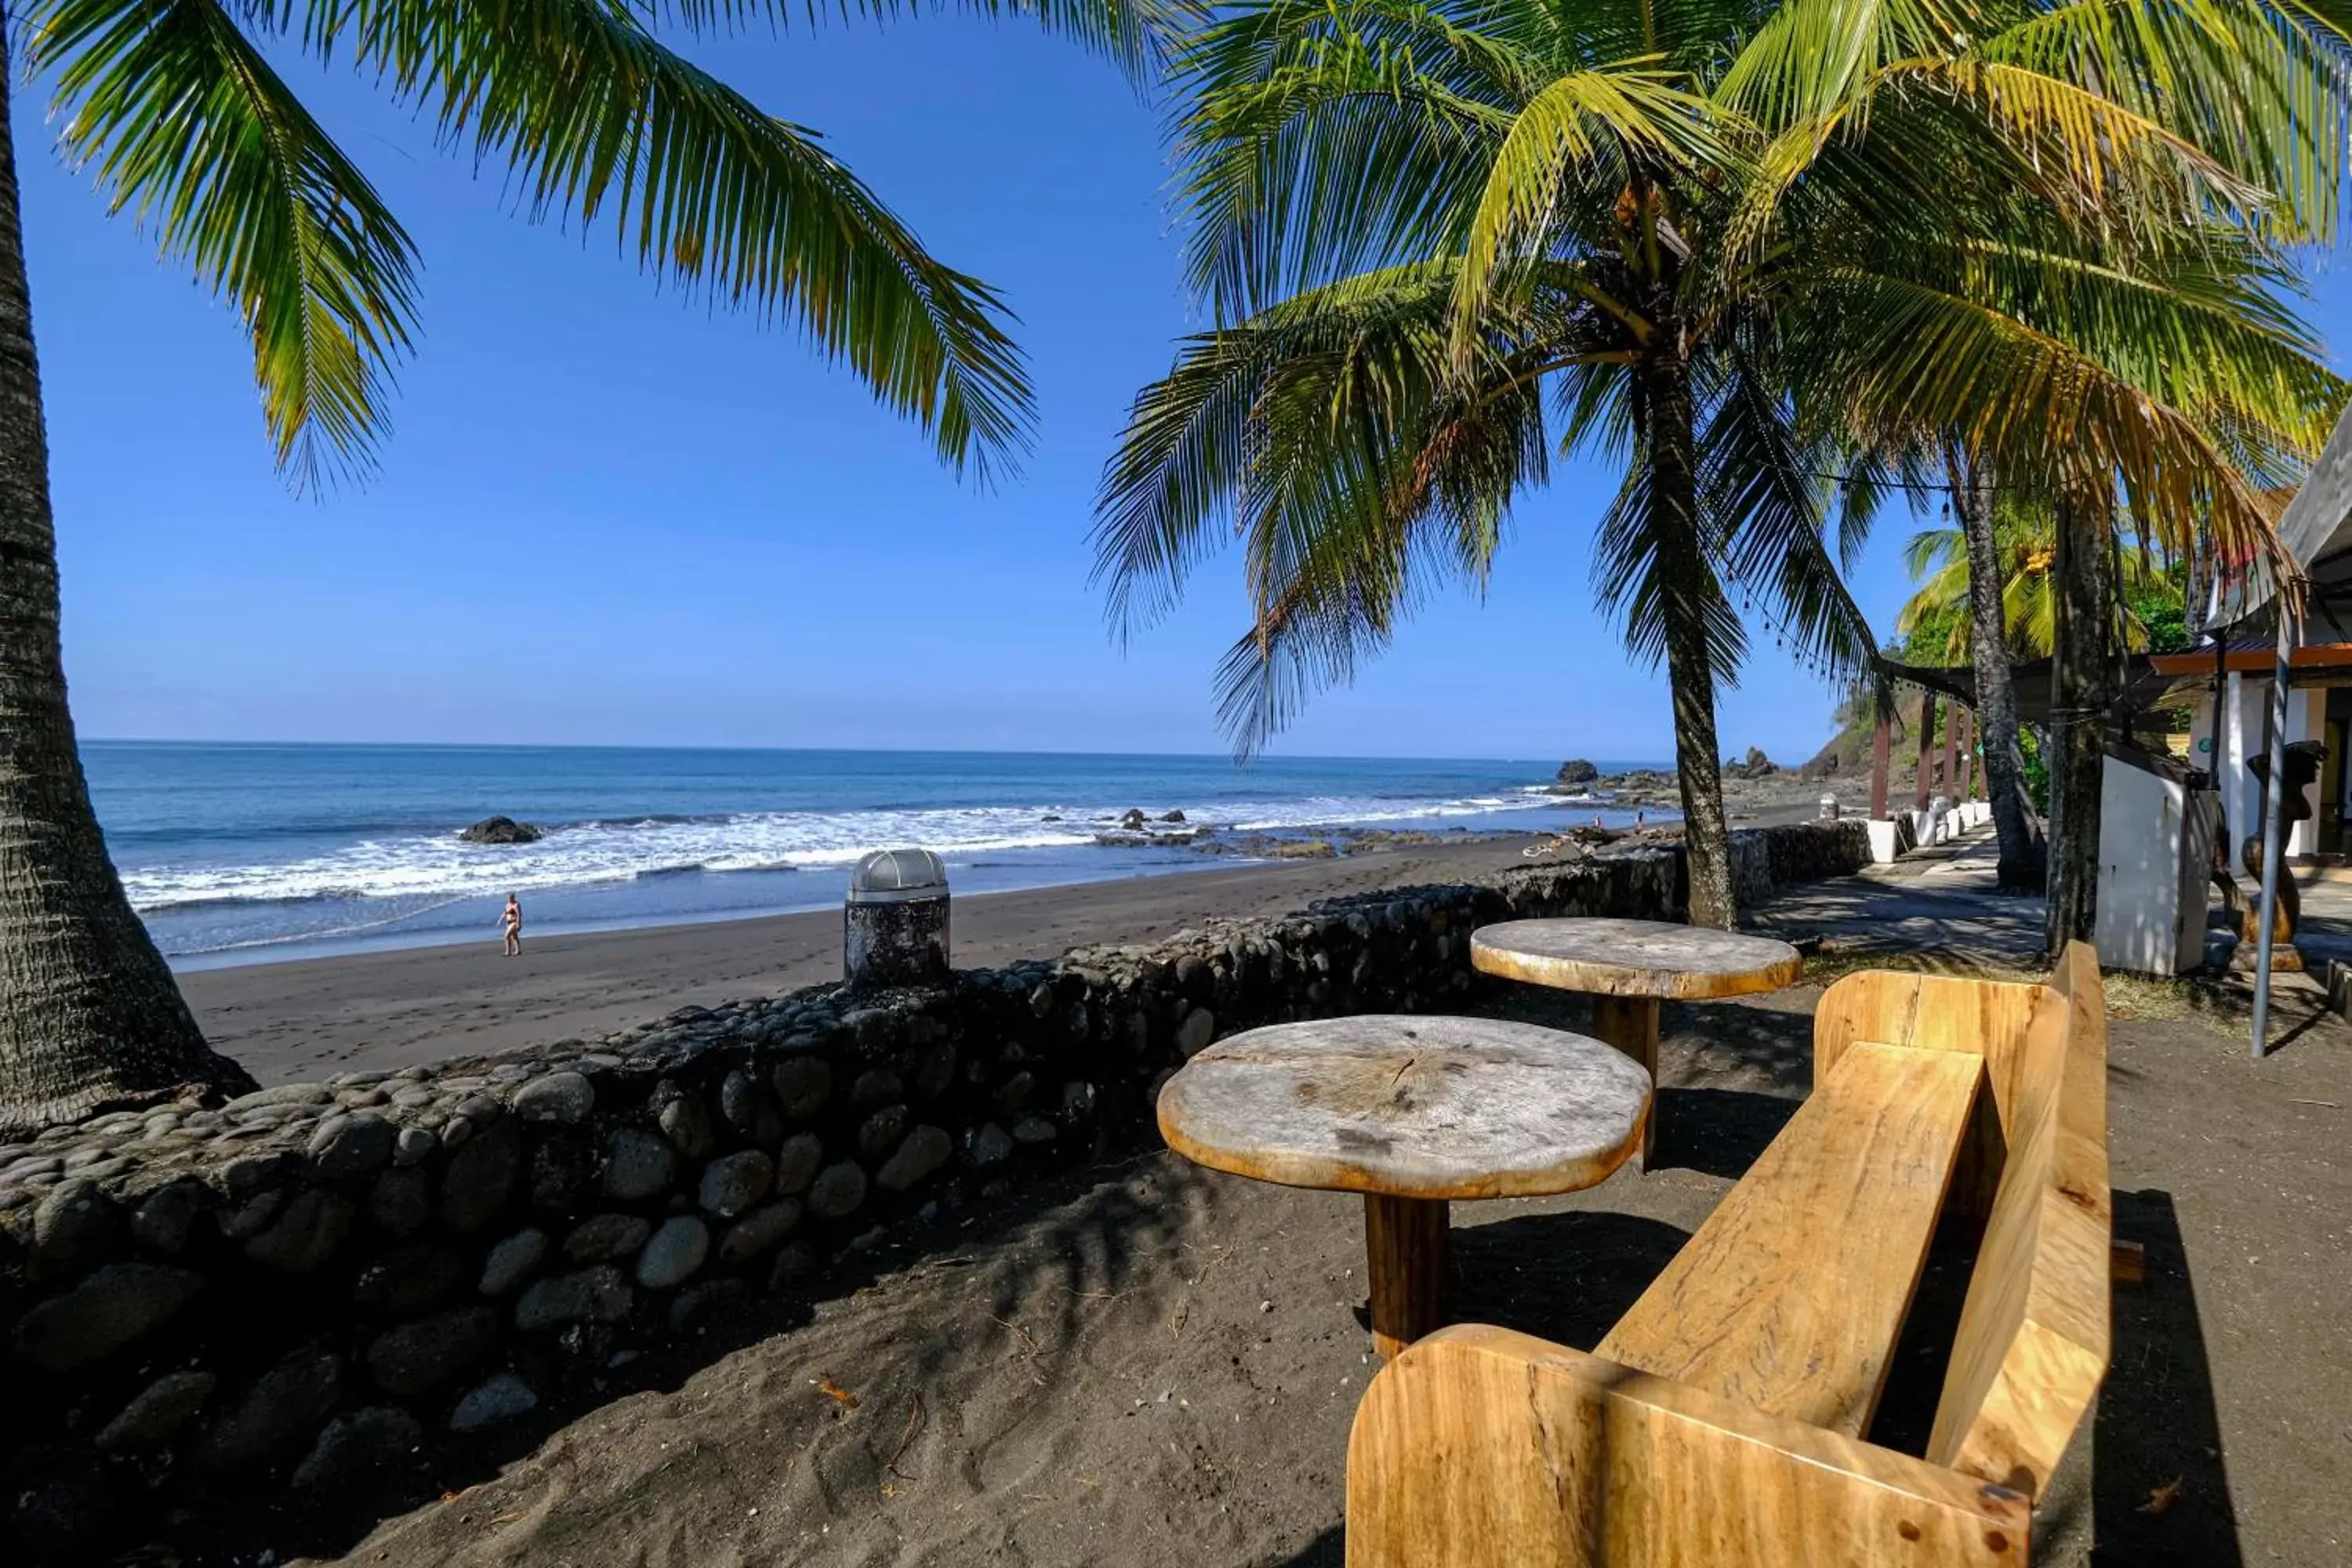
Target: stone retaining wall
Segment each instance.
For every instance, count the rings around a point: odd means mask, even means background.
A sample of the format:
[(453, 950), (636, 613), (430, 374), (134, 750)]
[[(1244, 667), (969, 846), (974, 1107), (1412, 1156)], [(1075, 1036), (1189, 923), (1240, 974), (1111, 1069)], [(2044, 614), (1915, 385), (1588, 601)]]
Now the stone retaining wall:
[[(1159, 1083), (1213, 1037), (1271, 1021), (1354, 1012), (1433, 1010), (1469, 985), (1468, 933), (1493, 920), (1565, 913), (1664, 917), (1678, 903), (1680, 851), (1651, 847), (1507, 873), (1484, 884), (1421, 888), (1328, 901), (1285, 920), (1220, 922), (1150, 947), (1077, 949), (1061, 959), (961, 973), (944, 990), (862, 997), (832, 986), (679, 1014), (601, 1040), (263, 1090), (215, 1110), (110, 1114), (0, 1151), (0, 1292), (21, 1387), (23, 1459), (10, 1492), (16, 1542), (37, 1559), (79, 1561), (180, 1510), (355, 1484), (436, 1439), (516, 1419), (552, 1390), (606, 1370), (761, 1291), (813, 1289), (828, 1261), (1049, 1169), (1150, 1143)], [(1741, 831), (1742, 883), (1790, 882), (1855, 871), (1869, 859), (1864, 826), (1851, 823)]]

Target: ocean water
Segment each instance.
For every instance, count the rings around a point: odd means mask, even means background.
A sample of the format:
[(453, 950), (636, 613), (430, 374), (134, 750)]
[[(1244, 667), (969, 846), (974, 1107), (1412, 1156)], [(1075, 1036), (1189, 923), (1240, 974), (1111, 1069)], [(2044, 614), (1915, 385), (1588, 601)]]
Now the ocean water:
[[(506, 894), (520, 896), (531, 933), (647, 925), (837, 907), (849, 864), (870, 848), (919, 846), (941, 853), (958, 895), (1198, 869), (1239, 862), (1183, 846), (1103, 847), (1095, 838), (1131, 807), (1216, 826), (1220, 836), (1307, 837), (1318, 828), (1540, 829), (1631, 814), (1542, 794), (1554, 762), (1267, 758), (1242, 769), (1224, 757), (952, 752), (222, 744), (89, 742), (83, 750), (97, 809), (131, 898), (167, 953), (185, 967), (376, 947), (490, 940)], [(547, 837), (529, 846), (492, 847), (462, 843), (457, 830), (494, 813), (545, 826)]]

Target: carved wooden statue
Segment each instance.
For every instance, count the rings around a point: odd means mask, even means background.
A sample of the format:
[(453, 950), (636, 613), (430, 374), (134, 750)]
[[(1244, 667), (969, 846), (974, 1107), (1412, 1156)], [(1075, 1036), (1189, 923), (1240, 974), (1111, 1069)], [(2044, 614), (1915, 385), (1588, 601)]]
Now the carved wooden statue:
[[(2254, 829), (2243, 842), (2241, 858), (2257, 892), (2237, 907), (2241, 940), (2231, 967), (2243, 970), (2254, 968), (2259, 956), (2259, 889), (2263, 875), (2263, 822), (2267, 815), (2269, 756), (2266, 751), (2249, 759), (2249, 767), (2260, 786)], [(2313, 815), (2305, 791), (2317, 779), (2326, 754), (2326, 743), (2315, 739), (2289, 742), (2284, 749), (2284, 771), (2280, 826), (2282, 847), (2296, 824)], [(2292, 942), (2300, 914), (2299, 890), (2290, 869), (2282, 865), (2273, 931), (2272, 971), (2300, 973), (2305, 965)]]

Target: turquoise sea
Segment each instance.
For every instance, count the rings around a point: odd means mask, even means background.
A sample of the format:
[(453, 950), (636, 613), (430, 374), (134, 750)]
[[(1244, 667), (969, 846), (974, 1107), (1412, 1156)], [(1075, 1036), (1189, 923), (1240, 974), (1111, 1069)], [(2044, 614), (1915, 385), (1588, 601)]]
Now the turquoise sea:
[[(98, 811), (131, 896), (167, 952), (185, 966), (367, 948), (490, 939), (499, 903), (515, 891), (535, 932), (646, 925), (835, 907), (851, 861), (868, 849), (918, 845), (941, 853), (958, 894), (1177, 872), (1236, 863), (1185, 847), (1100, 847), (1095, 838), (1132, 807), (1217, 827), (1221, 836), (1299, 837), (1319, 827), (1538, 829), (1631, 815), (1541, 794), (1558, 762), (1276, 758), (1237, 767), (1228, 757), (952, 752), (226, 744), (95, 741), (83, 750)], [(530, 845), (492, 847), (460, 842), (457, 830), (493, 813), (543, 826), (548, 836)], [(1652, 763), (1597, 760), (1605, 773)]]

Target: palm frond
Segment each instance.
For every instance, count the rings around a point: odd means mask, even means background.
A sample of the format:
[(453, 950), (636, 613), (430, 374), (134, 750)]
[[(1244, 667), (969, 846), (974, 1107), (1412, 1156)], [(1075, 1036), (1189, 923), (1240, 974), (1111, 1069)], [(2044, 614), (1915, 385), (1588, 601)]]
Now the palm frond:
[[(1030, 21), (1117, 64), (1139, 90), (1151, 88), (1181, 42), (1207, 16), (1207, 8), (1190, 0), (834, 0), (829, 5), (808, 0), (639, 0), (638, 7), (698, 35), (725, 35), (761, 26), (781, 30), (796, 23), (890, 21), (940, 13), (959, 13), (990, 21)], [(341, 0), (311, 0), (317, 7), (332, 11)]]
[(845, 362), (887, 407), (928, 429), (943, 460), (986, 479), (1016, 464), (1028, 447), (1034, 406), (1023, 359), (1004, 330), (1009, 315), (992, 289), (933, 258), (898, 218), (805, 129), (773, 117), (656, 40), (628, 0), (335, 0), (331, 37), (404, 100), (428, 107), (446, 143), (511, 165), (527, 216), (610, 227), (646, 272), (763, 318), (789, 317), (826, 358)]
[(1871, 668), (1877, 651), (1864, 615), (1850, 595), (1825, 536), (1823, 449), (1799, 436), (1791, 405), (1774, 387), (1775, 378), (1743, 353), (1733, 353), (1699, 437), (1701, 504), (1709, 518), (1706, 537), (1721, 541), (1720, 572), (1758, 596), (1791, 654), (1821, 664), (1832, 680)]
[(2266, 0), (2077, 0), (2028, 8), (1978, 46), (1982, 58), (2069, 80), (2164, 126), (2204, 151), (2266, 196), (2261, 219), (2265, 229), (2288, 238), (2330, 239), (2337, 230), (2347, 188), (2347, 144), (2352, 134), (2352, 38), (2340, 6)]
[(1186, 273), (1221, 322), (1239, 320), (1291, 293), (1317, 288), (1351, 274), (1425, 260), (1457, 247), (1493, 153), (1517, 104), (1536, 89), (1526, 64), (1433, 5), (1412, 0), (1265, 0), (1238, 7), (1202, 29), (1180, 58), (1174, 74), (1183, 107), (1173, 132), (1184, 172), (1177, 194), (1187, 216)]
[[(1455, 308), (1458, 340), (1465, 348), (1492, 308), (1502, 275), (1538, 264), (1555, 255), (1564, 216), (1562, 192), (1579, 187), (1613, 194), (1655, 174), (1688, 174), (1723, 163), (1728, 153), (1714, 134), (1706, 101), (1647, 63), (1569, 73), (1548, 83), (1517, 116), (1496, 150), (1466, 238)], [(1657, 226), (1672, 220), (1651, 202), (1634, 218), (1655, 245)]]
[(1596, 602), (1621, 621), (1626, 651), (1638, 663), (1654, 668), (1667, 658), (1671, 615), (1680, 614), (1698, 627), (1708, 679), (1716, 685), (1733, 686), (1748, 649), (1746, 629), (1709, 564), (1724, 542), (1700, 533), (1707, 520), (1702, 515), (1684, 516), (1679, 503), (1664, 494), (1652, 463), (1635, 460), (1597, 528), (1591, 572)]
[[(1095, 579), (1107, 585), (1113, 626), (1124, 635), (1171, 605), (1192, 567), (1216, 547), (1220, 523), (1238, 526), (1265, 509), (1254, 500), (1281, 461), (1307, 462), (1320, 444), (1402, 427), (1433, 394), (1443, 372), (1444, 315), (1454, 279), (1451, 267), (1431, 265), (1368, 275), (1301, 296), (1241, 324), (1187, 339), (1171, 374), (1140, 391), (1097, 490)], [(1284, 451), (1275, 451), (1276, 435), (1287, 437)]]
[(128, 211), (204, 281), (233, 300), (254, 344), (256, 377), (278, 460), (299, 489), (371, 464), (394, 369), (409, 348), (415, 318), (414, 246), (368, 181), (307, 111), (216, 0), (54, 0), (25, 15), (30, 66), (56, 71), (61, 142), (70, 161), (92, 170), (113, 211)]
[(1911, 279), (1853, 272), (1837, 276), (1820, 300), (1835, 325), (1812, 341), (1819, 387), (1832, 388), (1858, 428), (1895, 442), (1957, 432), (1964, 446), (2011, 478), (2030, 479), (2043, 488), (2102, 493), (2118, 483), (2133, 510), (2161, 521), (2176, 543), (2202, 521), (2232, 551), (2268, 555), (2277, 551), (2273, 507), (2250, 485), (2199, 420), (2119, 376), (2084, 348), (2050, 336), (1987, 305)]

